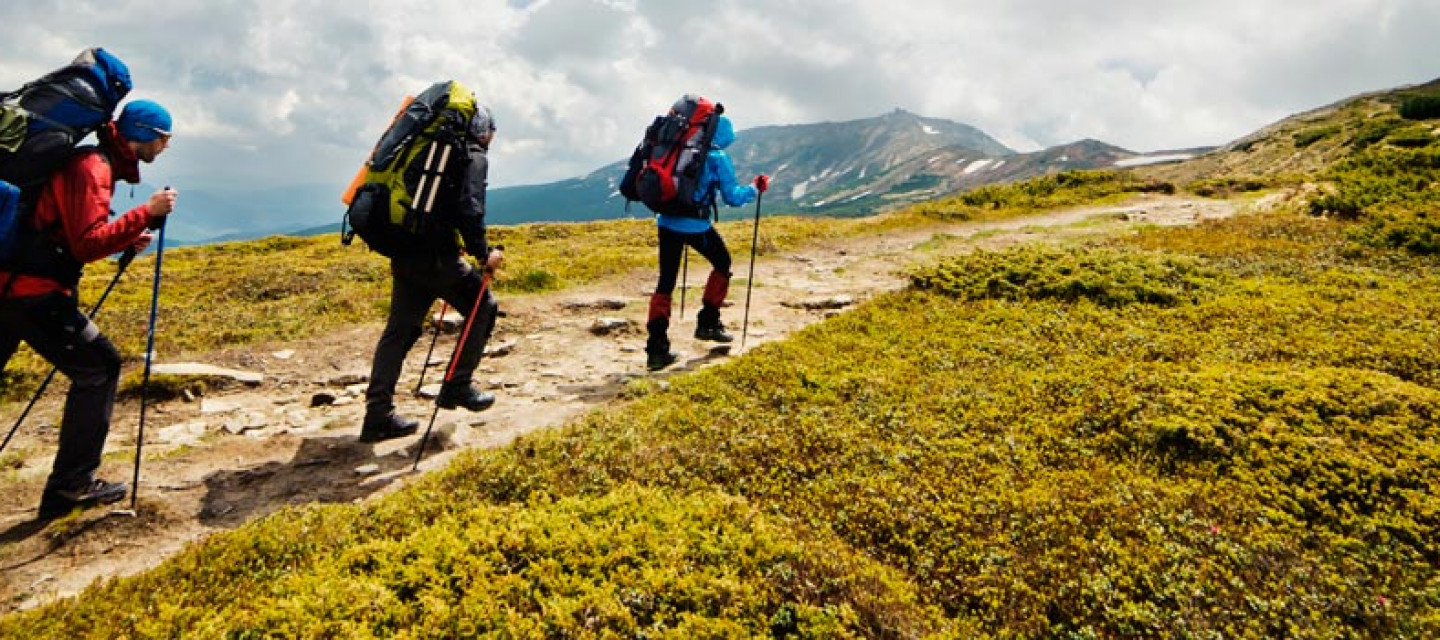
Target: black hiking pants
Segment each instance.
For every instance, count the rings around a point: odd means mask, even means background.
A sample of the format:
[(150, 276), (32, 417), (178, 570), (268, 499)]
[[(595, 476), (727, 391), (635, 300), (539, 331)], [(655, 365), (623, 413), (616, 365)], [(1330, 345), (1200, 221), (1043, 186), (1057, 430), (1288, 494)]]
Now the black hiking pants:
[(59, 434), (59, 446), (45, 488), (56, 490), (69, 490), (88, 486), (99, 466), (112, 415), (122, 362), (115, 347), (79, 309), (74, 298), (58, 292), (40, 296), (0, 300), (0, 367), (6, 362), (22, 341), (71, 380)]
[(684, 247), (688, 245), (696, 249), (710, 263), (713, 270), (723, 274), (729, 279), (731, 263), (731, 256), (722, 237), (713, 226), (704, 233), (692, 234), (683, 234), (657, 225), (658, 233), (660, 276), (654, 293), (665, 295), (672, 295), (679, 275)]
[[(390, 310), (386, 326), (376, 347), (367, 394), (367, 412), (383, 415), (393, 410), (395, 391), (406, 355), (421, 335), (427, 315), (436, 298), (442, 299), (468, 318), (482, 287), (482, 274), (457, 254), (439, 257), (399, 258), (391, 259), (392, 287)], [(499, 306), (492, 293), (487, 289), (457, 362), (450, 385), (469, 385), (494, 327)]]
[(671, 300), (679, 274), (684, 250), (687, 245), (696, 249), (710, 263), (712, 270), (708, 276), (702, 297), (702, 306), (697, 317), (698, 326), (719, 326), (720, 308), (727, 294), (730, 278), (731, 257), (723, 239), (713, 226), (702, 233), (689, 234), (677, 232), (658, 225), (659, 277), (655, 291), (651, 298), (646, 325), (649, 336), (646, 349), (649, 354), (667, 353), (669, 349), (668, 331), (672, 305)]

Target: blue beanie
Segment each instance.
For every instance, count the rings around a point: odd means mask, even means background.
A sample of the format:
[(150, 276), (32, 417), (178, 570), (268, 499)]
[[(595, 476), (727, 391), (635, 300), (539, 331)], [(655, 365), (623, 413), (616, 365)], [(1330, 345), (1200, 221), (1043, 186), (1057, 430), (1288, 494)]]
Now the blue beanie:
[(127, 140), (138, 142), (148, 142), (171, 133), (172, 117), (166, 109), (153, 101), (140, 99), (132, 101), (126, 104), (117, 122), (118, 131)]

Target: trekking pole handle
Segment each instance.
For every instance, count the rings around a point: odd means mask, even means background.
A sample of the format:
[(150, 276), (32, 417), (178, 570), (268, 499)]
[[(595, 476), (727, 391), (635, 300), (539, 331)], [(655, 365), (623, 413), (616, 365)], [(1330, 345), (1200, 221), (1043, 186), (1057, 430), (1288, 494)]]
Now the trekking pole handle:
[[(487, 274), (493, 273), (495, 269), (491, 269), (489, 265), (489, 253), (482, 259), (482, 267)], [(488, 247), (489, 252), (504, 252), (505, 248), (503, 244), (498, 244)]]
[[(169, 217), (169, 212), (165, 216), (161, 216), (157, 223), (152, 216), (151, 223), (146, 226), (152, 230), (163, 230), (164, 227)], [(162, 191), (171, 191), (172, 189), (171, 185), (167, 185), (162, 188)], [(172, 209), (170, 213), (173, 213), (173, 207)]]

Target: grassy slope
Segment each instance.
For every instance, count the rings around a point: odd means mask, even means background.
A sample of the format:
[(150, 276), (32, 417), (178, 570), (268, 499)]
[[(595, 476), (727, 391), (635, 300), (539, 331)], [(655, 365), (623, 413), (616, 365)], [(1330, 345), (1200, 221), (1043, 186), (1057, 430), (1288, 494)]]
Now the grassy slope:
[[(911, 287), (716, 368), (675, 379), (665, 388), (638, 383), (626, 405), (496, 451), (475, 452), (393, 496), (363, 506), (308, 506), (214, 537), (146, 574), (94, 588), (79, 599), (0, 620), (0, 634), (17, 637), (193, 636), (198, 637), (437, 637), (483, 633), (598, 636), (1021, 637), (1435, 637), (1440, 631), (1440, 323), (1440, 263), (1426, 242), (1435, 170), (1426, 149), (1381, 144), (1317, 177), (1332, 181), (1328, 203), (1359, 203), (1342, 218), (1294, 212), (1244, 217), (1190, 229), (1158, 230), (1096, 246), (983, 253), (915, 272)], [(993, 194), (996, 207), (1035, 205), (1032, 186)]]

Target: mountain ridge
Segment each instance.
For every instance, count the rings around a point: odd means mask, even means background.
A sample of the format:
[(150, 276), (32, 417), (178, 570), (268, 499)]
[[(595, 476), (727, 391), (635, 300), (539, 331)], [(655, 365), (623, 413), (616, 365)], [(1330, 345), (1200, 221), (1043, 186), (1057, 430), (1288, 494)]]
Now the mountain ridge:
[[(743, 130), (728, 151), (741, 181), (760, 172), (771, 176), (775, 189), (766, 195), (767, 210), (777, 214), (865, 215), (980, 185), (1015, 180), (1064, 170), (1108, 168), (1120, 160), (1173, 152), (1138, 153), (1097, 141), (1077, 141), (1034, 152), (1016, 152), (974, 126), (897, 109), (879, 116), (847, 121), (784, 125), (766, 125)], [(489, 196), (490, 216), (498, 224), (549, 221), (576, 221), (625, 217), (625, 203), (617, 187), (627, 163), (622, 159), (579, 177), (544, 184), (493, 189)], [(650, 215), (636, 202), (628, 215)]]

